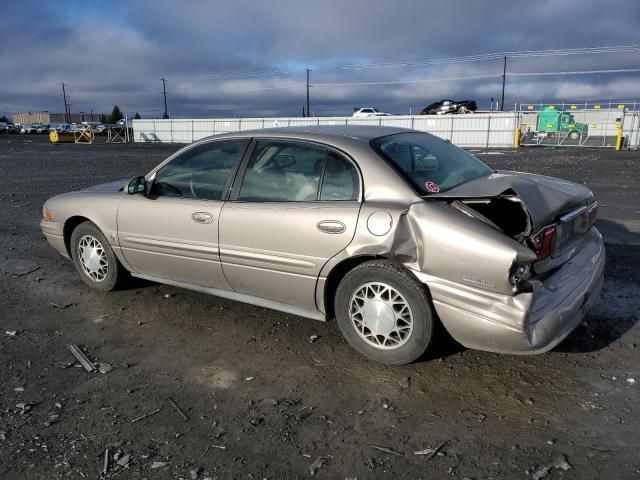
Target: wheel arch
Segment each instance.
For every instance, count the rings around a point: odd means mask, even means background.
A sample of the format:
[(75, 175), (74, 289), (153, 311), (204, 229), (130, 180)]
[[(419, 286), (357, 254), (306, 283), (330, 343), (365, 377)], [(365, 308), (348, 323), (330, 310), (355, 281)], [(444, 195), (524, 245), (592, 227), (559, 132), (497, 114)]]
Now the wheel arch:
[(94, 223), (88, 218), (80, 215), (76, 215), (67, 219), (64, 224), (63, 229), (63, 235), (65, 248), (70, 259), (71, 257), (71, 237), (73, 232), (77, 226), (85, 222), (89, 222)]
[(335, 295), (339, 284), (346, 274), (354, 268), (363, 263), (373, 260), (389, 259), (382, 255), (358, 255), (360, 256), (350, 257), (343, 260), (334, 266), (329, 273), (324, 284), (323, 299), (323, 304), (325, 311), (325, 316), (327, 320), (335, 318), (334, 305)]

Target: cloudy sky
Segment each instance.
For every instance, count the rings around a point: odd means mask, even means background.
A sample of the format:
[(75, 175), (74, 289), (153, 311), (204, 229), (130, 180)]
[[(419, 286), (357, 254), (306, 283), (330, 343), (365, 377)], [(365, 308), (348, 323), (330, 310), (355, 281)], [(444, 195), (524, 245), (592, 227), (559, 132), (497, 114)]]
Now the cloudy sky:
[[(409, 113), (441, 98), (471, 98), (487, 109), (491, 98), (500, 97), (502, 59), (425, 65), (423, 61), (501, 52), (627, 45), (640, 45), (640, 3), (636, 0), (537, 0), (533, 2), (482, 0), (217, 0), (45, 1), (16, 0), (2, 3), (0, 25), (4, 41), (0, 43), (0, 115), (23, 111), (64, 111), (60, 84), (65, 81), (73, 112), (109, 112), (115, 103), (128, 114), (139, 112), (144, 117), (158, 117), (163, 113), (161, 77), (167, 80), (168, 108), (172, 117), (199, 117), (300, 115), (306, 100), (306, 68), (311, 68), (311, 112), (316, 115), (350, 115), (353, 106), (372, 105), (393, 113)], [(529, 101), (640, 100), (640, 71), (612, 74), (521, 76), (507, 77), (506, 106)], [(507, 65), (510, 73), (577, 71), (640, 68), (640, 51), (621, 53), (510, 58)]]

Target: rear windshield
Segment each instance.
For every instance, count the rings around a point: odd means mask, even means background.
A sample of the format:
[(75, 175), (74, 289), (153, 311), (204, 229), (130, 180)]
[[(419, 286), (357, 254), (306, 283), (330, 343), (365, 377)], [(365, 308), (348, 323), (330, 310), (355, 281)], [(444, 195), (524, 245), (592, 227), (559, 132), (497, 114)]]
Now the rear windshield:
[(427, 195), (448, 190), (474, 179), (491, 174), (492, 170), (479, 160), (462, 149), (451, 144), (439, 138), (425, 133), (413, 132), (380, 137), (370, 142), (372, 148), (391, 164), (413, 187), (421, 195)]

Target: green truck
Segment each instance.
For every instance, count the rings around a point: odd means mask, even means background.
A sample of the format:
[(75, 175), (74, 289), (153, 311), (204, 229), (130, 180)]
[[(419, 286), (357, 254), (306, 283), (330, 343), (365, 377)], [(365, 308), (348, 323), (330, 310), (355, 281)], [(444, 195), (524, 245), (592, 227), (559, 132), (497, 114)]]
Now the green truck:
[(587, 135), (588, 129), (588, 125), (583, 123), (576, 122), (574, 116), (569, 112), (558, 110), (553, 106), (544, 106), (539, 114), (537, 121), (537, 130), (538, 134), (544, 133), (548, 135), (556, 133), (567, 133), (570, 139), (575, 140)]

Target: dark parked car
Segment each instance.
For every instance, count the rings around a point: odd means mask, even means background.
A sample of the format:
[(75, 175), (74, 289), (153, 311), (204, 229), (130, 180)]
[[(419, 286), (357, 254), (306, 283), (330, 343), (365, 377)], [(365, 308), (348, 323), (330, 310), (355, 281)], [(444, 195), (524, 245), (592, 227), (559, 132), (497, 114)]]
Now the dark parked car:
[(448, 100), (440, 100), (442, 101), (435, 102), (426, 107), (421, 111), (421, 115), (439, 115), (453, 113), (466, 113), (473, 112), (477, 110), (476, 102), (472, 100), (464, 100), (460, 101)]

